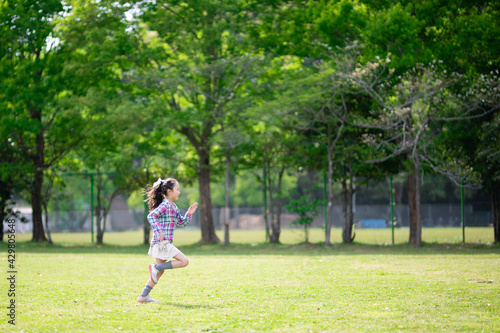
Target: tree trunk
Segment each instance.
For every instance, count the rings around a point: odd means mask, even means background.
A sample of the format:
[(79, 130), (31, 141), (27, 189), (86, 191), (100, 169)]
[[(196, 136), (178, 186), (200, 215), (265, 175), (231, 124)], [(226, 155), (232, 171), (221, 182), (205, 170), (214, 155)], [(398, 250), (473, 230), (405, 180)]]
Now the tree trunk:
[(263, 176), (262, 180), (263, 188), (262, 186), (263, 191), (263, 195), (264, 213), (264, 219), (266, 235), (266, 241), (270, 241), (270, 231), (268, 218), (267, 197), (266, 192), (267, 190), (266, 167), (264, 163), (263, 168)]
[(342, 185), (343, 189), (343, 210), (344, 216), (343, 235), (342, 233), (344, 243), (352, 243), (354, 239), (352, 235), (353, 223), (353, 201), (354, 203), (353, 197), (355, 192), (353, 186), (353, 182), (352, 171), (349, 166), (349, 174), (350, 182), (348, 187), (346, 181), (347, 176), (345, 173), (344, 176)]
[[(104, 192), (105, 180), (103, 180), (103, 174), (98, 172), (98, 179), (97, 194), (96, 198), (97, 202), (96, 213), (97, 229), (97, 244), (103, 244), (103, 237), (106, 230), (107, 218), (113, 202), (114, 198), (118, 195), (119, 191), (115, 190), (107, 199), (102, 192)], [(104, 202), (105, 199), (108, 203), (106, 205)]]
[[(38, 242), (47, 241), (44, 231), (42, 216), (42, 198), (43, 176), (45, 164), (44, 155), (44, 150), (45, 142), (43, 129), (40, 129), (40, 132), (36, 134), (35, 141), (35, 152), (31, 159), (33, 160), (34, 170), (34, 179), (32, 184), (31, 193), (32, 217), (33, 228), (32, 241)], [(30, 109), (30, 119), (42, 125), (42, 111), (37, 109)]]
[(199, 184), (200, 195), (201, 217), (200, 225), (202, 236), (201, 242), (206, 243), (216, 243), (220, 242), (215, 232), (214, 224), (213, 223), (210, 187), (210, 174), (209, 153), (207, 149), (200, 148), (198, 151), (200, 161), (200, 165), (198, 170)]
[(276, 222), (273, 226), (273, 243), (278, 243), (281, 241), (279, 241), (281, 230), (281, 225), (282, 203), (281, 193), (282, 183), (282, 179), (285, 169), (286, 168), (282, 167), (279, 173), (278, 178), (278, 188), (277, 209), (277, 217), (275, 222)]
[(271, 227), (270, 239), (270, 243), (279, 244), (280, 230), (277, 223), (273, 223)]
[(421, 214), (420, 191), (420, 162), (418, 156), (414, 161), (412, 168), (408, 173), (408, 195), (409, 217), (409, 227), (410, 229), (409, 244), (414, 245), (417, 247), (422, 247), (422, 219)]
[(421, 205), (420, 190), (421, 186), (420, 171), (420, 161), (418, 155), (415, 160), (415, 203), (416, 227), (416, 244), (415, 242), (416, 247), (422, 247), (422, 226)]
[(45, 216), (45, 223), (47, 235), (48, 243), (52, 244), (51, 234), (50, 229), (49, 222), (48, 209), (46, 204), (43, 205)]
[(31, 190), (32, 222), (33, 220), (33, 234), (32, 241), (39, 242), (43, 241), (47, 241), (44, 231), (42, 216), (42, 196), (43, 174), (43, 169), (35, 165), (36, 170), (32, 189)]
[(269, 230), (269, 239), (270, 243), (276, 243), (275, 235), (274, 231), (276, 222), (274, 214), (275, 212), (274, 207), (275, 203), (274, 198), (274, 193), (272, 185), (271, 168), (269, 168), (268, 176), (267, 179), (268, 185), (267, 185), (269, 192), (269, 209), (270, 213)]
[[(274, 243), (277, 244), (281, 241), (279, 241), (281, 229), (280, 231), (280, 224), (279, 215), (275, 217), (274, 212), (270, 215), (272, 216), (271, 221), (270, 235), (269, 237), (270, 243)], [(271, 209), (274, 209), (273, 205), (271, 205)]]
[(347, 184), (346, 180), (345, 167), (344, 170), (341, 182), (342, 188), (342, 192), (341, 196), (342, 200), (342, 219), (343, 217), (342, 226), (342, 239), (344, 243), (350, 243), (349, 238), (350, 240), (350, 232), (348, 235), (348, 218), (347, 197)]
[(108, 211), (105, 211), (104, 214), (103, 219), (103, 223), (102, 234), (100, 238), (101, 240), (100, 244), (103, 244), (103, 236), (106, 229), (107, 217), (107, 215)]
[(97, 244), (102, 245), (103, 243), (103, 232), (101, 231), (99, 231), (96, 236)]
[(325, 239), (325, 246), (331, 246), (331, 230), (333, 223), (333, 198), (334, 200), (332, 183), (333, 179), (333, 155), (330, 148), (328, 150), (328, 164), (327, 187), (327, 225)]
[(95, 209), (96, 222), (97, 228), (97, 233), (96, 238), (97, 244), (103, 244), (103, 236), (104, 232), (103, 227), (101, 223), (103, 218), (103, 209), (101, 206), (101, 198), (102, 180), (102, 176), (98, 171), (97, 176), (98, 174), (97, 181), (98, 179), (97, 186), (97, 190), (96, 197), (97, 205)]
[(497, 182), (497, 183), (496, 189), (494, 189), (491, 195), (492, 203), (493, 223), (494, 231), (494, 242), (496, 243), (500, 243), (500, 182)]
[(415, 176), (414, 169), (408, 171), (407, 175), (408, 191), (408, 197), (409, 219), (409, 244), (414, 245), (416, 244), (416, 236), (417, 238), (416, 232), (417, 228), (416, 211), (415, 182), (416, 180)]
[(355, 196), (354, 181), (352, 175), (352, 171), (350, 172), (351, 178), (350, 176), (349, 195), (349, 201), (348, 222), (348, 227), (349, 231), (350, 243), (354, 242), (355, 234), (353, 234), (354, 216), (354, 194)]
[(106, 222), (107, 212), (104, 208), (98, 207), (99, 210), (97, 214), (96, 213), (97, 219), (97, 234), (96, 236), (97, 244), (103, 244), (103, 238), (106, 228)]
[(143, 244), (145, 245), (149, 245), (150, 243), (150, 236), (151, 224), (150, 226), (148, 219), (147, 221), (147, 217), (144, 218), (143, 231), (144, 231), (143, 236)]
[[(277, 193), (278, 197), (275, 201), (272, 186), (272, 179), (269, 174), (268, 180), (269, 196), (270, 200), (271, 222), (270, 233), (269, 237), (270, 243), (279, 243), (279, 241), (281, 230), (280, 222), (281, 216), (282, 207), (280, 194), (281, 194), (282, 179), (285, 169), (286, 168), (282, 167), (279, 172), (278, 176), (278, 180)], [(274, 206), (277, 206), (277, 213), (275, 219)]]
[(209, 141), (213, 124), (209, 122), (204, 125), (203, 132), (196, 136), (193, 129), (189, 127), (183, 127), (179, 129), (180, 133), (186, 136), (197, 152), (199, 163), (197, 173), (199, 181), (200, 201), (200, 211), (201, 215), (200, 222), (201, 235), (202, 237), (200, 242), (205, 243), (216, 243), (220, 242), (215, 232), (214, 223), (213, 223), (210, 186), (210, 145)]
[(95, 213), (97, 230), (96, 236), (96, 240), (97, 244), (102, 244), (103, 240), (103, 234), (101, 220), (102, 222), (102, 210), (99, 205), (96, 208), (96, 215)]
[(224, 235), (224, 245), (227, 246), (230, 244), (229, 237), (229, 222), (230, 202), (229, 198), (231, 174), (230, 169), (230, 149), (226, 149), (226, 159), (225, 182), (225, 207), (223, 215)]

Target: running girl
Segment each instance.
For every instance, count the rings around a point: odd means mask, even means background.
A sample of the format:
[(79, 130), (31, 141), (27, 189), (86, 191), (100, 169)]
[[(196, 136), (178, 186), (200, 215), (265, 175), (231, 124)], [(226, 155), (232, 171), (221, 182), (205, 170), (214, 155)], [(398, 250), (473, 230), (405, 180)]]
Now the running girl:
[[(154, 286), (158, 283), (158, 279), (162, 276), (165, 269), (170, 269), (186, 267), (189, 262), (186, 256), (178, 249), (173, 244), (173, 237), (176, 226), (184, 226), (191, 222), (192, 217), (198, 206), (198, 202), (191, 205), (186, 214), (182, 216), (175, 202), (178, 198), (180, 194), (178, 181), (170, 177), (164, 180), (160, 178), (154, 184), (146, 189), (146, 200), (150, 212), (147, 217), (153, 231), (153, 236), (148, 253), (156, 260), (156, 264), (149, 264), (150, 277), (144, 289), (137, 299), (138, 302), (144, 303), (149, 302), (158, 303), (158, 301), (153, 299), (149, 295)], [(172, 258), (176, 260), (166, 261)]]

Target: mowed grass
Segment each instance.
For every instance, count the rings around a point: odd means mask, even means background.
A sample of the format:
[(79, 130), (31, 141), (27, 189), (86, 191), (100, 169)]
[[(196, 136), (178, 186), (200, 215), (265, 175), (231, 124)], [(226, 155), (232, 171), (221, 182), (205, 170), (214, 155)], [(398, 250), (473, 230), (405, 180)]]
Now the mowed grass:
[[(303, 239), (303, 233), (296, 230), (284, 230), (281, 246), (264, 243), (264, 231), (231, 231), (232, 245), (198, 244), (199, 231), (177, 229), (174, 242), (191, 259), (188, 268), (166, 271), (151, 294), (160, 304), (138, 304), (135, 300), (149, 277), (147, 266), (153, 260), (146, 255), (148, 247), (141, 244), (142, 232), (107, 233), (104, 246), (90, 245), (90, 234), (54, 234), (55, 246), (35, 244), (28, 241), (30, 235), (17, 235), (16, 260), (16, 326), (7, 324), (8, 281), (4, 278), (1, 283), (4, 305), (0, 331), (49, 332), (142, 332), (147, 331), (170, 332), (446, 332), (454, 331), (500, 332), (500, 246), (486, 244), (491, 228), (469, 229), (466, 235), (467, 244), (461, 245), (461, 229), (425, 229), (423, 233), (425, 244), (420, 250), (406, 244), (409, 230), (397, 230), (397, 244), (390, 247), (391, 237), (379, 230), (358, 230), (355, 245), (340, 245), (340, 229), (332, 233), (334, 246), (327, 248), (322, 245), (324, 236), (320, 230), (312, 231), (310, 237), (315, 244), (299, 244)], [(1, 247), (5, 273), (8, 269), (6, 248), (5, 243)]]

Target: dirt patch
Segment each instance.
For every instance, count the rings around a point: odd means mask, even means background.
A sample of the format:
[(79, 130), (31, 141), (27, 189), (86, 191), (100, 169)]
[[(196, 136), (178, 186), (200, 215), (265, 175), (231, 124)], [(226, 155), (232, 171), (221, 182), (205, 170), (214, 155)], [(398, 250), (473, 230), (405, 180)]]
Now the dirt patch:
[[(242, 214), (238, 216), (238, 225), (240, 229), (261, 229), (265, 228), (264, 215)], [(281, 228), (290, 228), (292, 222), (298, 218), (298, 216), (294, 214), (282, 214), (281, 217)], [(230, 228), (236, 228), (236, 220), (237, 219), (233, 218), (229, 220)], [(272, 218), (268, 214), (268, 219)]]

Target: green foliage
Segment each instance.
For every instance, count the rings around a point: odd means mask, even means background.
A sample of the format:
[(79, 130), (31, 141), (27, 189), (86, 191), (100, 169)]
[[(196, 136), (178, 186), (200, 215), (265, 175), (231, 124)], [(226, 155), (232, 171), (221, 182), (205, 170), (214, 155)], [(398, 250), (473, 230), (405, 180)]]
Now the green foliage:
[[(67, 107), (64, 102), (67, 98), (64, 92), (67, 79), (62, 75), (64, 60), (67, 55), (54, 41), (54, 25), (52, 21), (62, 9), (60, 1), (46, 1), (42, 2), (28, 1), (19, 3), (3, 2), (0, 11), (0, 45), (0, 87), (1, 137), (8, 140), (12, 154), (16, 161), (30, 177), (34, 167), (45, 167), (52, 164), (54, 159), (76, 139), (82, 122), (79, 114)], [(43, 135), (45, 141), (51, 149), (45, 152), (46, 160), (36, 162), (36, 136)]]
[(319, 216), (319, 208), (323, 201), (316, 200), (312, 200), (310, 196), (303, 195), (300, 199), (296, 200), (292, 200), (285, 206), (289, 211), (294, 212), (298, 214), (299, 218), (293, 221), (292, 224), (302, 226), (304, 227), (305, 237), (305, 241), (307, 244), (309, 239), (308, 228), (312, 223), (315, 217)]
[(366, 28), (363, 32), (363, 41), (366, 45), (365, 51), (366, 60), (370, 61), (376, 56), (384, 56), (388, 53), (394, 55), (393, 59), (392, 68), (412, 68), (417, 62), (427, 62), (431, 60), (432, 54), (427, 48), (424, 41), (419, 37), (425, 25), (412, 13), (413, 9), (411, 3), (406, 6), (400, 3), (396, 3), (385, 10), (374, 11)]
[[(414, 151), (429, 159), (423, 162), (426, 173), (445, 170), (491, 191), (498, 187), (498, 114), (497, 85), (500, 39), (500, 7), (497, 1), (373, 1), (369, 0), (295, 1), (184, 1), (166, 0), (143, 2), (73, 0), (68, 2), (52, 1), (4, 1), (0, 3), (0, 171), (3, 204), (15, 193), (21, 193), (29, 201), (43, 181), (53, 177), (63, 193), (72, 181), (57, 182), (60, 173), (98, 170), (114, 174), (113, 186), (133, 195), (140, 206), (139, 188), (159, 177), (174, 176), (189, 190), (189, 198), (199, 198), (192, 185), (199, 183), (201, 170), (211, 171), (204, 183), (212, 183), (214, 202), (222, 206), (224, 161), (230, 149), (230, 171), (236, 179), (232, 193), (233, 205), (262, 206), (262, 167), (270, 168), (270, 178), (277, 176), (279, 168), (326, 170), (331, 151), (331, 182), (338, 180), (344, 167), (349, 167), (360, 184), (396, 173), (406, 166), (402, 141), (390, 140), (404, 133), (407, 145), (418, 138), (424, 144)], [(362, 91), (350, 81), (354, 68), (369, 71), (372, 94)], [(281, 192), (274, 195), (281, 200), (295, 189), (296, 177), (285, 172)], [(469, 103), (477, 111), (452, 124), (444, 118), (463, 117), (457, 112)], [(406, 122), (405, 132), (380, 125), (397, 124), (403, 118)], [(332, 111), (341, 105), (350, 112), (348, 118)], [(450, 81), (451, 73), (466, 73), (459, 83)], [(58, 204), (78, 199), (65, 192)], [(401, 157), (388, 159), (400, 147)], [(363, 163), (387, 158), (384, 164)], [(336, 144), (332, 142), (338, 130), (342, 134)], [(278, 192), (276, 177), (269, 184)], [(479, 110), (489, 111), (481, 119)], [(434, 191), (436, 199), (445, 195)]]
[(286, 208), (290, 211), (297, 213), (299, 215), (299, 219), (295, 220), (294, 223), (296, 225), (308, 226), (312, 223), (314, 218), (318, 216), (319, 212), (318, 211), (318, 207), (323, 203), (318, 200), (312, 200), (307, 196), (303, 196), (297, 200), (290, 200), (289, 204), (286, 205)]
[(498, 186), (500, 182), (500, 114), (498, 111), (491, 122), (484, 124), (482, 128), (481, 143), (478, 150), (477, 157), (477, 167), (482, 176), (483, 187), (486, 191), (491, 192), (498, 190)]

